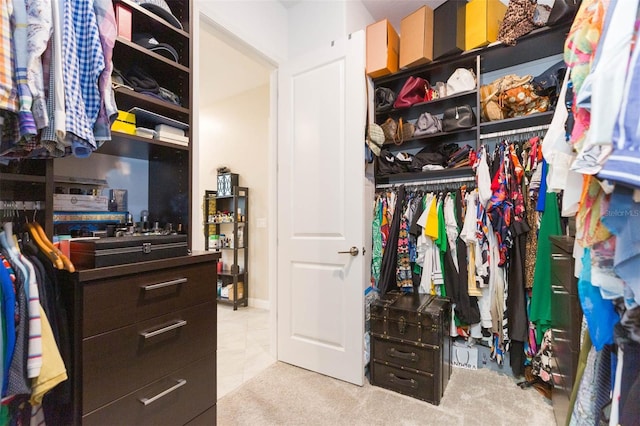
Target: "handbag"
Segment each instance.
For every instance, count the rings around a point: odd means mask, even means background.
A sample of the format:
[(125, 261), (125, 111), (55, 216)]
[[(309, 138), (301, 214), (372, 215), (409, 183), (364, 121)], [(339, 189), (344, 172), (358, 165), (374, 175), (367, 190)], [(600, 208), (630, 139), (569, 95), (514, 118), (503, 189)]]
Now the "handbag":
[(419, 77), (410, 76), (405, 82), (394, 103), (394, 108), (404, 108), (409, 107), (417, 103), (423, 102), (431, 99), (431, 87), (428, 81)]
[(567, 68), (566, 64), (564, 60), (560, 60), (559, 62), (550, 67), (538, 76), (534, 77), (531, 83), (536, 94), (540, 96), (547, 96), (549, 99), (549, 108), (552, 109), (556, 106), (557, 100)]
[(393, 142), (397, 145), (401, 145), (404, 141), (409, 139), (413, 137), (415, 129), (414, 125), (411, 122), (404, 121), (401, 117), (398, 122), (397, 131)]
[(375, 158), (375, 162), (376, 172), (377, 175), (387, 175), (405, 172), (406, 171), (403, 166), (398, 160), (390, 151), (386, 149), (382, 149), (380, 155)]
[(498, 78), (487, 85), (483, 85), (480, 89), (481, 107), (481, 114), (484, 120), (488, 121), (501, 120), (506, 118), (507, 112), (503, 106), (501, 95), (506, 91), (510, 89), (515, 88), (530, 82), (533, 77), (529, 74), (521, 77), (515, 74), (509, 74)]
[(500, 25), (497, 39), (507, 45), (516, 45), (516, 39), (531, 32), (534, 29), (541, 25), (534, 23), (534, 15), (536, 11), (537, 0), (510, 0), (508, 4), (506, 12)]
[(549, 13), (549, 16), (546, 22), (546, 26), (552, 26), (566, 22), (572, 20), (575, 16), (581, 4), (581, 0), (555, 0), (553, 4)]
[(442, 120), (442, 129), (446, 132), (470, 128), (475, 125), (475, 116), (473, 110), (470, 105), (460, 105), (444, 110)]
[(419, 117), (416, 122), (414, 136), (423, 136), (437, 133), (442, 132), (442, 124), (440, 118), (433, 115), (428, 112), (423, 112)]
[(381, 148), (385, 141), (385, 137), (384, 132), (380, 126), (375, 123), (368, 124), (367, 133), (367, 143), (374, 155), (380, 156)]
[(472, 69), (457, 68), (448, 79), (446, 85), (446, 95), (449, 96), (459, 93), (476, 89), (476, 78), (475, 74)]
[(390, 142), (394, 141), (396, 137), (397, 131), (398, 126), (395, 120), (390, 117), (383, 123), (380, 126), (384, 132), (385, 141)]
[(390, 88), (380, 87), (375, 89), (375, 108), (377, 112), (384, 112), (392, 109), (396, 98), (396, 94)]

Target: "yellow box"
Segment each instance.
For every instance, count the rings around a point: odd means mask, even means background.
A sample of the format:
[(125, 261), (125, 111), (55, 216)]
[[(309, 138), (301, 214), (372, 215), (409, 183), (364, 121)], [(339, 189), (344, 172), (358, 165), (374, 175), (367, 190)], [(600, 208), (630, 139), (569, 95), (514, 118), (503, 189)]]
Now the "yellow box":
[(368, 25), (366, 29), (366, 71), (368, 76), (375, 78), (390, 74), (398, 71), (399, 39), (398, 34), (391, 24), (386, 18), (373, 24)]
[(423, 6), (401, 20), (400, 39), (400, 51), (399, 66), (401, 69), (426, 63), (433, 60), (433, 10), (427, 6)]
[(465, 50), (467, 50), (483, 46), (496, 41), (501, 23), (508, 7), (499, 0), (472, 0), (466, 5), (465, 34)]
[[(238, 282), (238, 286), (237, 293), (238, 299), (242, 299), (243, 297), (244, 289), (243, 282)], [(235, 300), (233, 292), (233, 284), (231, 284), (227, 286), (229, 291), (228, 295), (228, 299), (231, 300)]]
[(135, 114), (124, 111), (118, 110), (118, 116), (116, 120), (112, 125), (111, 130), (134, 135), (136, 134), (136, 118)]

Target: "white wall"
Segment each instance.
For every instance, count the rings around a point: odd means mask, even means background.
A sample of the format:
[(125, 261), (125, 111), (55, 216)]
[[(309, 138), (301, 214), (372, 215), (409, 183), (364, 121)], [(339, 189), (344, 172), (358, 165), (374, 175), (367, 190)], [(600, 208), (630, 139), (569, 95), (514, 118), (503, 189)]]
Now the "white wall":
[[(268, 276), (268, 254), (267, 225), (276, 221), (268, 217), (269, 199), (268, 145), (269, 141), (269, 86), (265, 85), (219, 102), (199, 111), (199, 156), (200, 170), (196, 177), (202, 189), (216, 189), (217, 167), (226, 166), (234, 173), (239, 174), (240, 184), (249, 188), (249, 215), (247, 219), (249, 228), (249, 262), (248, 266), (250, 287), (249, 295), (253, 305), (265, 305), (269, 299)], [(204, 233), (193, 232), (204, 244)], [(265, 220), (267, 226), (258, 228), (258, 220)], [(202, 208), (196, 223), (203, 223)], [(222, 261), (228, 264), (229, 258)], [(200, 247), (200, 240), (195, 246)], [(202, 198), (202, 192), (197, 196)]]
[(289, 14), (289, 57), (294, 58), (309, 53), (325, 44), (356, 31), (365, 29), (368, 24), (375, 21), (360, 1), (303, 1), (291, 8)]
[(287, 11), (279, 1), (227, 0), (194, 0), (194, 20), (198, 20), (199, 13), (203, 14), (222, 30), (236, 37), (275, 63), (283, 62), (288, 56)]

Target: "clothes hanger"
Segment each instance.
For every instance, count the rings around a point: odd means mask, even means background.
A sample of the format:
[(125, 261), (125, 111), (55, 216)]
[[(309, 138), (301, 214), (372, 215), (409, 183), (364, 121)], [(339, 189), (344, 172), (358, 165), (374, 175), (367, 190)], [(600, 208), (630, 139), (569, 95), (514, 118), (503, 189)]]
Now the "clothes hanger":
[[(71, 273), (75, 272), (75, 267), (68, 257), (61, 251), (49, 240), (40, 224), (36, 221), (27, 223), (27, 226), (30, 231), (33, 238), (43, 251), (52, 261), (57, 269), (64, 269)], [(48, 253), (52, 254), (50, 257)]]

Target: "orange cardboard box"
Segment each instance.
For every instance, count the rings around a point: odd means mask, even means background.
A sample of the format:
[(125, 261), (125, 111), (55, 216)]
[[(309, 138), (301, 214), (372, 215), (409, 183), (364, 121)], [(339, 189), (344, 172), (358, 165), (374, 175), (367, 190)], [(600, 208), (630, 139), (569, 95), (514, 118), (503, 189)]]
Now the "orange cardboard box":
[(366, 72), (370, 77), (375, 78), (390, 74), (398, 71), (398, 64), (399, 38), (396, 31), (388, 20), (384, 19), (373, 24), (367, 26), (366, 31)]
[(400, 53), (399, 66), (401, 69), (419, 65), (429, 62), (433, 60), (433, 27), (434, 21), (433, 14), (433, 10), (427, 6), (423, 6), (401, 20), (400, 41)]

